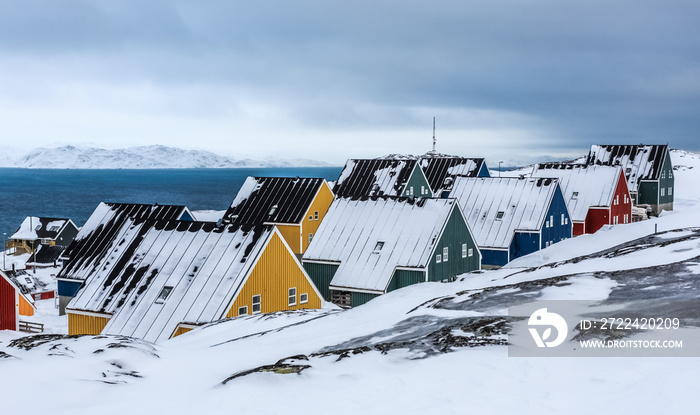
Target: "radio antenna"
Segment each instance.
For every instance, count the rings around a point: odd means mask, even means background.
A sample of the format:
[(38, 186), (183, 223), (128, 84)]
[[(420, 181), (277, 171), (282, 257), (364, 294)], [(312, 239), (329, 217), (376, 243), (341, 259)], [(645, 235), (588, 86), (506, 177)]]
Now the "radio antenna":
[(433, 142), (433, 146), (432, 151), (435, 152), (436, 150), (436, 145), (435, 128), (435, 117), (433, 117), (433, 138), (432, 136)]

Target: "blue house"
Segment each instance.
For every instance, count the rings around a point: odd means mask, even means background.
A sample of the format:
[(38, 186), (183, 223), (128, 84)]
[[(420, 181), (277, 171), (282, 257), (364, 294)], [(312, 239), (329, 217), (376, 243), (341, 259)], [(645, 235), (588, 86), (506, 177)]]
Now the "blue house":
[(572, 222), (560, 187), (556, 178), (475, 178), (457, 177), (449, 196), (457, 199), (482, 254), (482, 266), (486, 268), (500, 267), (517, 258), (531, 253), (572, 236)]

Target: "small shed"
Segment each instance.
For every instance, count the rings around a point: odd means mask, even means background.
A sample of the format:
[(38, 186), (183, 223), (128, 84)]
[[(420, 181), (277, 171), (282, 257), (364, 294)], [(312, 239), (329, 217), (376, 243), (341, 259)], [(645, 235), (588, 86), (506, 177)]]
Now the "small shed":
[(117, 334), (158, 342), (184, 333), (196, 327), (229, 317), (310, 308), (321, 308), (322, 301), (312, 282), (278, 230), (272, 225), (249, 226), (219, 225), (209, 222), (136, 220), (128, 218), (119, 244), (109, 248), (96, 260), (94, 268), (80, 270), (84, 273), (73, 277), (86, 282), (67, 306), (69, 334)]
[(632, 222), (632, 203), (626, 180), (620, 166), (588, 165), (565, 163), (540, 163), (533, 173), (533, 177), (554, 177), (558, 179), (573, 222), (573, 236), (594, 233), (604, 225), (626, 224)]
[(669, 152), (668, 145), (649, 145), (639, 144), (637, 145), (592, 145), (586, 160), (586, 164), (595, 165), (620, 166), (626, 178), (629, 191), (635, 204), (647, 204), (651, 206), (653, 214), (657, 215), (663, 210), (673, 211), (674, 187), (673, 167)]
[(331, 207), (316, 236), (302, 258), (303, 265), (324, 297), (343, 307), (358, 306), (379, 295), (420, 282), (449, 280), (455, 276), (480, 269), (481, 261), (479, 250), (455, 199), (403, 198), (374, 196), (370, 197), (337, 199)]
[(322, 178), (276, 177), (248, 177), (223, 217), (223, 222), (238, 225), (262, 225), (275, 224), (295, 254), (302, 254), (309, 245), (334, 198), (333, 194), (327, 182)]
[(33, 301), (25, 295), (19, 287), (4, 272), (0, 271), (0, 330), (19, 330), (19, 315), (32, 316), (35, 311), (35, 307)]
[(544, 248), (572, 236), (572, 222), (558, 180), (553, 178), (473, 178), (457, 177), (449, 196), (457, 199), (482, 254), (482, 264), (486, 267), (500, 267), (517, 258)]

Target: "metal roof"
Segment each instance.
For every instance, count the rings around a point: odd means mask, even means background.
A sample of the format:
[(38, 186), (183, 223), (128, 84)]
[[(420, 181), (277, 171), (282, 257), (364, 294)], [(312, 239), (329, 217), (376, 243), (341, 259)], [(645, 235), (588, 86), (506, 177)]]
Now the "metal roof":
[[(223, 318), (249, 270), (274, 231), (272, 226), (217, 226), (211, 222), (135, 220), (128, 218), (122, 226), (127, 229), (123, 242), (110, 248), (99, 262), (85, 285), (66, 308), (73, 310), (113, 314), (102, 333), (127, 335), (155, 342), (169, 338), (180, 323), (202, 324)], [(164, 287), (173, 287), (164, 301), (157, 300)]]
[(295, 223), (301, 222), (325, 180), (321, 178), (259, 177), (248, 177), (241, 188), (224, 216), (224, 222), (236, 224)]
[(409, 179), (417, 163), (416, 158), (400, 158), (396, 156), (389, 156), (388, 158), (368, 159), (349, 159), (334, 186), (333, 193), (338, 197), (385, 196), (401, 196), (405, 184)]
[(543, 226), (545, 218), (558, 184), (558, 180), (550, 178), (473, 178), (457, 177), (452, 191), (449, 196), (457, 199), (478, 246), (505, 249), (509, 247), (516, 230), (521, 231), (539, 231)]
[(558, 179), (572, 220), (577, 221), (585, 221), (588, 210), (592, 207), (610, 207), (622, 172), (620, 166), (585, 165), (566, 163), (540, 163), (533, 173), (532, 177), (554, 177)]
[(339, 266), (331, 282), (331, 286), (370, 290), (383, 293), (389, 283), (395, 267), (406, 267), (423, 268), (428, 265), (435, 244), (456, 203), (455, 199), (398, 198), (388, 197), (368, 197), (370, 198), (338, 199), (333, 202), (302, 259), (309, 260), (339, 262)]
[(83, 279), (90, 275), (97, 263), (104, 255), (106, 250), (121, 241), (120, 236), (126, 231), (125, 224), (130, 223), (127, 219), (151, 220), (175, 220), (181, 218), (184, 213), (189, 211), (185, 206), (114, 203), (100, 203), (80, 230), (74, 240), (64, 252), (62, 257), (69, 259), (64, 267), (59, 273), (58, 278)]
[(447, 177), (454, 178), (455, 176), (476, 177), (484, 164), (484, 158), (468, 158), (432, 153), (427, 153), (419, 158), (419, 164), (423, 171), (433, 192), (437, 194), (445, 188), (451, 188), (451, 183), (446, 185), (445, 180)]
[(668, 149), (668, 145), (592, 145), (585, 164), (615, 166), (619, 165), (623, 169), (630, 191), (636, 192), (640, 181), (645, 180), (658, 180)]

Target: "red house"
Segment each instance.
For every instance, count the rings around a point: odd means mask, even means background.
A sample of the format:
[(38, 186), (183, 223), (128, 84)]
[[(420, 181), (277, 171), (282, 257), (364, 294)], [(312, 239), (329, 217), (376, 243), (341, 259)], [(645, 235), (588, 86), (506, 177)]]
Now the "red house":
[(631, 222), (631, 212), (632, 202), (625, 177), (620, 167), (563, 163), (543, 163), (538, 165), (532, 177), (550, 177), (559, 179), (573, 224), (573, 235), (593, 234), (604, 225), (624, 224)]
[(34, 314), (35, 309), (32, 301), (28, 299), (6, 274), (0, 271), (0, 330), (17, 330), (19, 323), (19, 315), (25, 315), (30, 316)]

